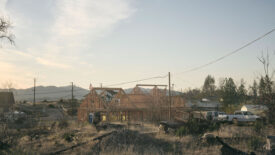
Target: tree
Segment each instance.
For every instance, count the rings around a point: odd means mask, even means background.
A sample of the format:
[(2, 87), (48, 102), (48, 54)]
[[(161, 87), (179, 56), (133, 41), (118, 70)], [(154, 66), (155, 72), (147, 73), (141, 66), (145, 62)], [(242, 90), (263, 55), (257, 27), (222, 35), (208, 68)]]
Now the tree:
[(6, 82), (2, 84), (2, 87), (8, 91), (8, 92), (12, 92), (11, 91), (14, 86), (13, 82), (9, 80), (10, 81), (6, 81)]
[(213, 95), (215, 91), (215, 81), (214, 77), (213, 77), (210, 75), (208, 75), (205, 80), (204, 83), (202, 91), (205, 95), (207, 97), (213, 96)]
[(275, 96), (272, 91), (272, 87), (273, 83), (272, 78), (274, 74), (275, 71), (274, 70), (270, 76), (269, 67), (269, 56), (268, 51), (265, 57), (262, 52), (262, 56), (257, 59), (262, 63), (264, 70), (264, 75), (261, 76), (259, 86), (259, 93), (262, 104), (265, 104), (268, 108), (268, 110), (267, 115), (270, 122), (275, 123), (275, 112), (274, 114), (275, 108)]
[(255, 79), (252, 86), (250, 86), (251, 91), (251, 95), (253, 96), (254, 103), (256, 103), (258, 94), (258, 85), (256, 80)]
[(14, 36), (10, 31), (11, 27), (11, 23), (9, 21), (2, 17), (2, 19), (0, 16), (0, 39), (6, 39), (12, 44), (14, 44)]
[(240, 103), (244, 102), (246, 99), (247, 91), (245, 87), (245, 83), (243, 79), (242, 78), (240, 86), (238, 87), (237, 92), (238, 98)]
[(262, 63), (264, 70), (264, 75), (261, 76), (259, 84), (259, 95), (261, 99), (262, 102), (265, 103), (269, 102), (269, 99), (272, 95), (272, 89), (273, 81), (271, 80), (274, 72), (270, 75), (269, 70), (269, 54), (267, 53), (265, 57), (262, 52), (262, 56), (259, 58), (257, 59)]
[(265, 89), (266, 85), (265, 87), (265, 81), (263, 77), (261, 77), (259, 83), (259, 89), (258, 87), (259, 91), (259, 95), (261, 99), (265, 98)]
[(184, 97), (187, 99), (193, 100), (197, 100), (201, 99), (202, 95), (201, 97), (201, 93), (200, 89), (196, 89), (195, 87), (195, 89), (191, 89), (189, 88), (183, 96)]
[(273, 82), (269, 76), (267, 74), (264, 79), (265, 83), (265, 93), (270, 95), (271, 93), (272, 95), (272, 88)]
[(222, 94), (223, 101), (225, 105), (232, 104), (236, 104), (237, 102), (237, 97), (236, 86), (233, 79), (231, 78), (225, 78), (223, 85), (221, 86)]

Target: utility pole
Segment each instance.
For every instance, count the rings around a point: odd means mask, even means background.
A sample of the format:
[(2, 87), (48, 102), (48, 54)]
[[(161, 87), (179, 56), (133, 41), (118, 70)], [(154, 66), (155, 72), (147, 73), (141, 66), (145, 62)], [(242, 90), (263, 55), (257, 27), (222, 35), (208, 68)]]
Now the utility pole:
[(34, 91), (33, 89), (34, 93), (33, 100), (33, 105), (35, 105), (36, 101), (36, 97), (35, 99), (36, 95), (35, 97), (36, 93), (36, 78), (34, 78)]
[(73, 102), (74, 97), (73, 92), (74, 91), (73, 88), (73, 82), (71, 82), (71, 87), (72, 85), (71, 92), (71, 115), (73, 119), (74, 104), (73, 106), (73, 104), (74, 100)]
[(73, 82), (71, 82), (72, 87), (71, 92), (72, 97), (71, 95), (71, 101), (73, 102), (74, 97), (73, 94), (73, 90), (74, 92), (73, 87)]
[(170, 72), (168, 72), (168, 76), (169, 90), (169, 120), (171, 120), (171, 83), (170, 76)]

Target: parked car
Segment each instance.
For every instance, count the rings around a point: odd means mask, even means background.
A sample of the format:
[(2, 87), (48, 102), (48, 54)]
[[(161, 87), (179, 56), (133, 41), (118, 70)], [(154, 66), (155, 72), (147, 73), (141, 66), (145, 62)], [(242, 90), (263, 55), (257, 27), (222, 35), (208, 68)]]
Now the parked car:
[(227, 121), (228, 120), (228, 116), (227, 115), (225, 112), (218, 112), (218, 116), (217, 120), (220, 121)]
[(209, 111), (208, 113), (207, 111), (206, 118), (207, 120), (216, 121), (227, 121), (228, 119), (228, 117), (226, 113), (225, 112), (217, 111)]
[(228, 121), (235, 123), (242, 122), (256, 122), (254, 121), (259, 120), (261, 119), (260, 116), (255, 115), (251, 112), (247, 111), (237, 111), (233, 114), (235, 115), (227, 115), (228, 117)]

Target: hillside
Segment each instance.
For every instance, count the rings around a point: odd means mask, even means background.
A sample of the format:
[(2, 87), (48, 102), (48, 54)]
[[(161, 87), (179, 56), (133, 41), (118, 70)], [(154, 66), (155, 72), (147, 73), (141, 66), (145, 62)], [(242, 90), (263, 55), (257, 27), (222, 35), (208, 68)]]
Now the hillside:
[[(62, 99), (71, 99), (71, 86), (64, 86), (60, 87), (52, 86), (37, 86), (36, 89), (36, 101), (41, 101), (45, 100), (50, 101), (56, 101)], [(16, 102), (17, 101), (33, 101), (33, 87), (25, 89), (13, 89), (11, 90), (14, 94)], [(79, 99), (83, 99), (84, 97), (89, 91), (90, 90), (79, 87), (75, 86), (74, 89), (74, 98)], [(149, 93), (151, 90), (152, 89), (146, 88), (142, 88), (141, 86), (141, 90), (145, 93)], [(128, 94), (134, 89), (132, 88), (128, 88), (123, 90)], [(181, 93), (176, 91), (171, 91), (171, 94), (174, 95), (178, 95)], [(8, 91), (5, 89), (0, 89), (0, 91)], [(167, 90), (167, 94), (168, 96), (168, 92)]]
[[(64, 86), (60, 87), (52, 86), (37, 86), (36, 89), (36, 101), (41, 101), (45, 100), (52, 101), (58, 100), (62, 98), (63, 99), (70, 99), (71, 97), (71, 86)], [(14, 94), (16, 102), (17, 101), (33, 101), (33, 87), (25, 89), (13, 89), (11, 90)], [(79, 87), (75, 86), (74, 89), (74, 97), (78, 99), (82, 99), (84, 95), (86, 95), (89, 91), (89, 90)], [(2, 89), (0, 89), (0, 91), (6, 91), (8, 90)]]

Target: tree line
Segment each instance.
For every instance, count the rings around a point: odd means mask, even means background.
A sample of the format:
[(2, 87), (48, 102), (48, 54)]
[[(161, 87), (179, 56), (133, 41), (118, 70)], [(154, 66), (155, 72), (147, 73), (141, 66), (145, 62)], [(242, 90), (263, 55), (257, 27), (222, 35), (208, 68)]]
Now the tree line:
[(267, 96), (274, 94), (275, 90), (275, 83), (267, 76), (263, 76), (258, 80), (254, 80), (252, 85), (248, 87), (245, 86), (245, 82), (242, 78), (239, 85), (238, 86), (232, 77), (223, 78), (218, 86), (216, 85), (216, 81), (214, 77), (210, 75), (208, 75), (205, 79), (204, 83), (201, 89), (197, 88), (188, 90), (182, 95), (186, 98), (192, 100), (199, 100), (203, 98), (207, 98), (211, 100), (218, 101), (219, 101), (227, 105), (234, 104), (250, 103), (253, 104), (263, 104), (267, 102)]
[(217, 86), (214, 76), (208, 75), (205, 79), (203, 86), (200, 88), (190, 89), (186, 91), (183, 95), (183, 97), (189, 100), (200, 100), (203, 98), (205, 98), (222, 103), (224, 108), (246, 104), (251, 104), (264, 105), (268, 107), (267, 115), (270, 121), (275, 122), (275, 113), (274, 115), (275, 107), (275, 83), (273, 79), (273, 74), (274, 76), (275, 71), (270, 72), (269, 65), (269, 57), (268, 52), (264, 57), (263, 53), (262, 56), (258, 58), (259, 62), (263, 65), (264, 73), (254, 80), (252, 84), (247, 87), (245, 86), (245, 82), (242, 78), (238, 86), (235, 80), (231, 77), (224, 78), (220, 80)]

